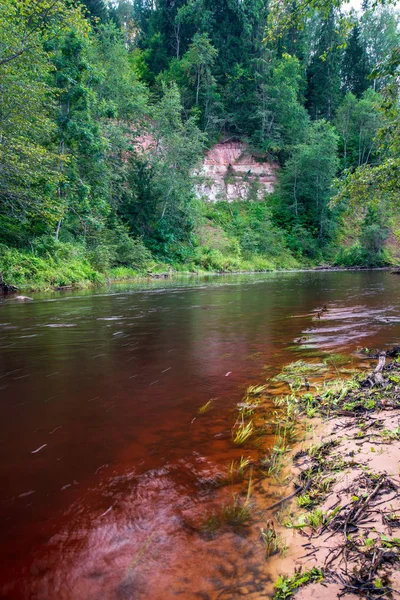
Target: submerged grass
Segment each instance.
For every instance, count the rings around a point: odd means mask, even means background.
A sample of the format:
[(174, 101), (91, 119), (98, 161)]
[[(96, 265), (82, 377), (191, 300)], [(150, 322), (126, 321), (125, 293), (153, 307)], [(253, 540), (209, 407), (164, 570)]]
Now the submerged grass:
[[(252, 487), (252, 470), (248, 482), (247, 493), (244, 498), (242, 494), (232, 491), (231, 500), (225, 503), (218, 512), (214, 512), (204, 518), (201, 528), (202, 531), (209, 534), (215, 533), (215, 531), (225, 525), (235, 527), (244, 525), (252, 517), (252, 505), (251, 501)], [(247, 459), (243, 459), (243, 468), (248, 465)]]
[(253, 421), (249, 421), (246, 425), (243, 420), (236, 424), (232, 431), (232, 440), (235, 445), (244, 445), (249, 439), (252, 435), (254, 431)]
[(214, 405), (214, 399), (211, 399), (208, 401), (198, 409), (198, 415), (205, 414), (213, 409)]
[(230, 463), (228, 470), (229, 478), (233, 481), (236, 479), (242, 479), (244, 476), (247, 468), (251, 465), (252, 461), (250, 457), (241, 456), (238, 461), (234, 460)]

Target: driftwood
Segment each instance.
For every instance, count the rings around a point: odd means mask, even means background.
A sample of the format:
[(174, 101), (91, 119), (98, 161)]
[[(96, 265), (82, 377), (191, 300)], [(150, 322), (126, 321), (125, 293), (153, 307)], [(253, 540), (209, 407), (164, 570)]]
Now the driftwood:
[(381, 385), (383, 385), (384, 382), (382, 372), (386, 362), (386, 353), (381, 353), (379, 356), (379, 361), (377, 366), (374, 371), (374, 376), (376, 384)]

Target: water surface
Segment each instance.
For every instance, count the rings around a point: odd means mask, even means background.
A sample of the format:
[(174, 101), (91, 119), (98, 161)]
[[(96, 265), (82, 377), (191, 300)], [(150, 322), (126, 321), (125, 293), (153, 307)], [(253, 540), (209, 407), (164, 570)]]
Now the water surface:
[[(317, 272), (211, 277), (186, 281), (151, 282), (146, 286), (122, 285), (99, 291), (36, 294), (32, 303), (19, 304), (7, 298), (0, 306), (1, 478), (0, 599), (76, 600), (238, 598), (244, 589), (261, 595), (267, 577), (262, 550), (242, 531), (225, 531), (216, 540), (199, 536), (192, 525), (221, 500), (212, 482), (231, 460), (244, 453), (233, 446), (230, 437), (234, 409), (247, 385), (264, 380), (287, 363), (307, 355), (310, 349), (350, 353), (361, 347), (383, 347), (400, 342), (400, 278), (385, 271), (364, 272)], [(197, 409), (213, 397), (215, 409), (201, 418)], [(323, 319), (313, 318), (314, 311), (326, 304), (330, 310)]]

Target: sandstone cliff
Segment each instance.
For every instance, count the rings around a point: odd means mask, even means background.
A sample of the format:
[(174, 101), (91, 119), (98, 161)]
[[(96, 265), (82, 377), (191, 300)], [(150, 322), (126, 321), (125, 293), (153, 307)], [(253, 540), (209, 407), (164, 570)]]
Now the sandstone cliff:
[(263, 162), (256, 159), (249, 151), (246, 144), (242, 141), (230, 139), (219, 143), (209, 150), (205, 157), (202, 168), (199, 174), (201, 180), (197, 188), (198, 195), (211, 202), (222, 200), (232, 201), (251, 198), (262, 200), (266, 193), (272, 193), (276, 180), (276, 171), (278, 167), (277, 163)]

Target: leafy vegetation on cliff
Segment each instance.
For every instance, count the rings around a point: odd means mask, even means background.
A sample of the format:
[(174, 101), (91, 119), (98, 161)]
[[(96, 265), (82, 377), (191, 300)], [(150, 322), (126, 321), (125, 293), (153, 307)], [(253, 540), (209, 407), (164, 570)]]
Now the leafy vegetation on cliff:
[[(387, 265), (397, 245), (399, 176), (398, 95), (399, 41), (398, 14), (393, 7), (364, 2), (361, 13), (343, 13), (340, 2), (321, 0), (305, 4), (293, 2), (182, 0), (83, 1), (51, 0), (0, 0), (0, 271), (5, 282), (36, 287), (100, 281), (107, 277), (175, 268), (183, 271), (267, 269), (330, 261), (346, 265)], [(258, 159), (279, 162), (280, 168), (275, 192), (261, 200), (258, 196), (230, 204), (221, 202), (211, 205), (196, 196), (197, 173), (207, 147), (227, 138), (242, 139)]]

